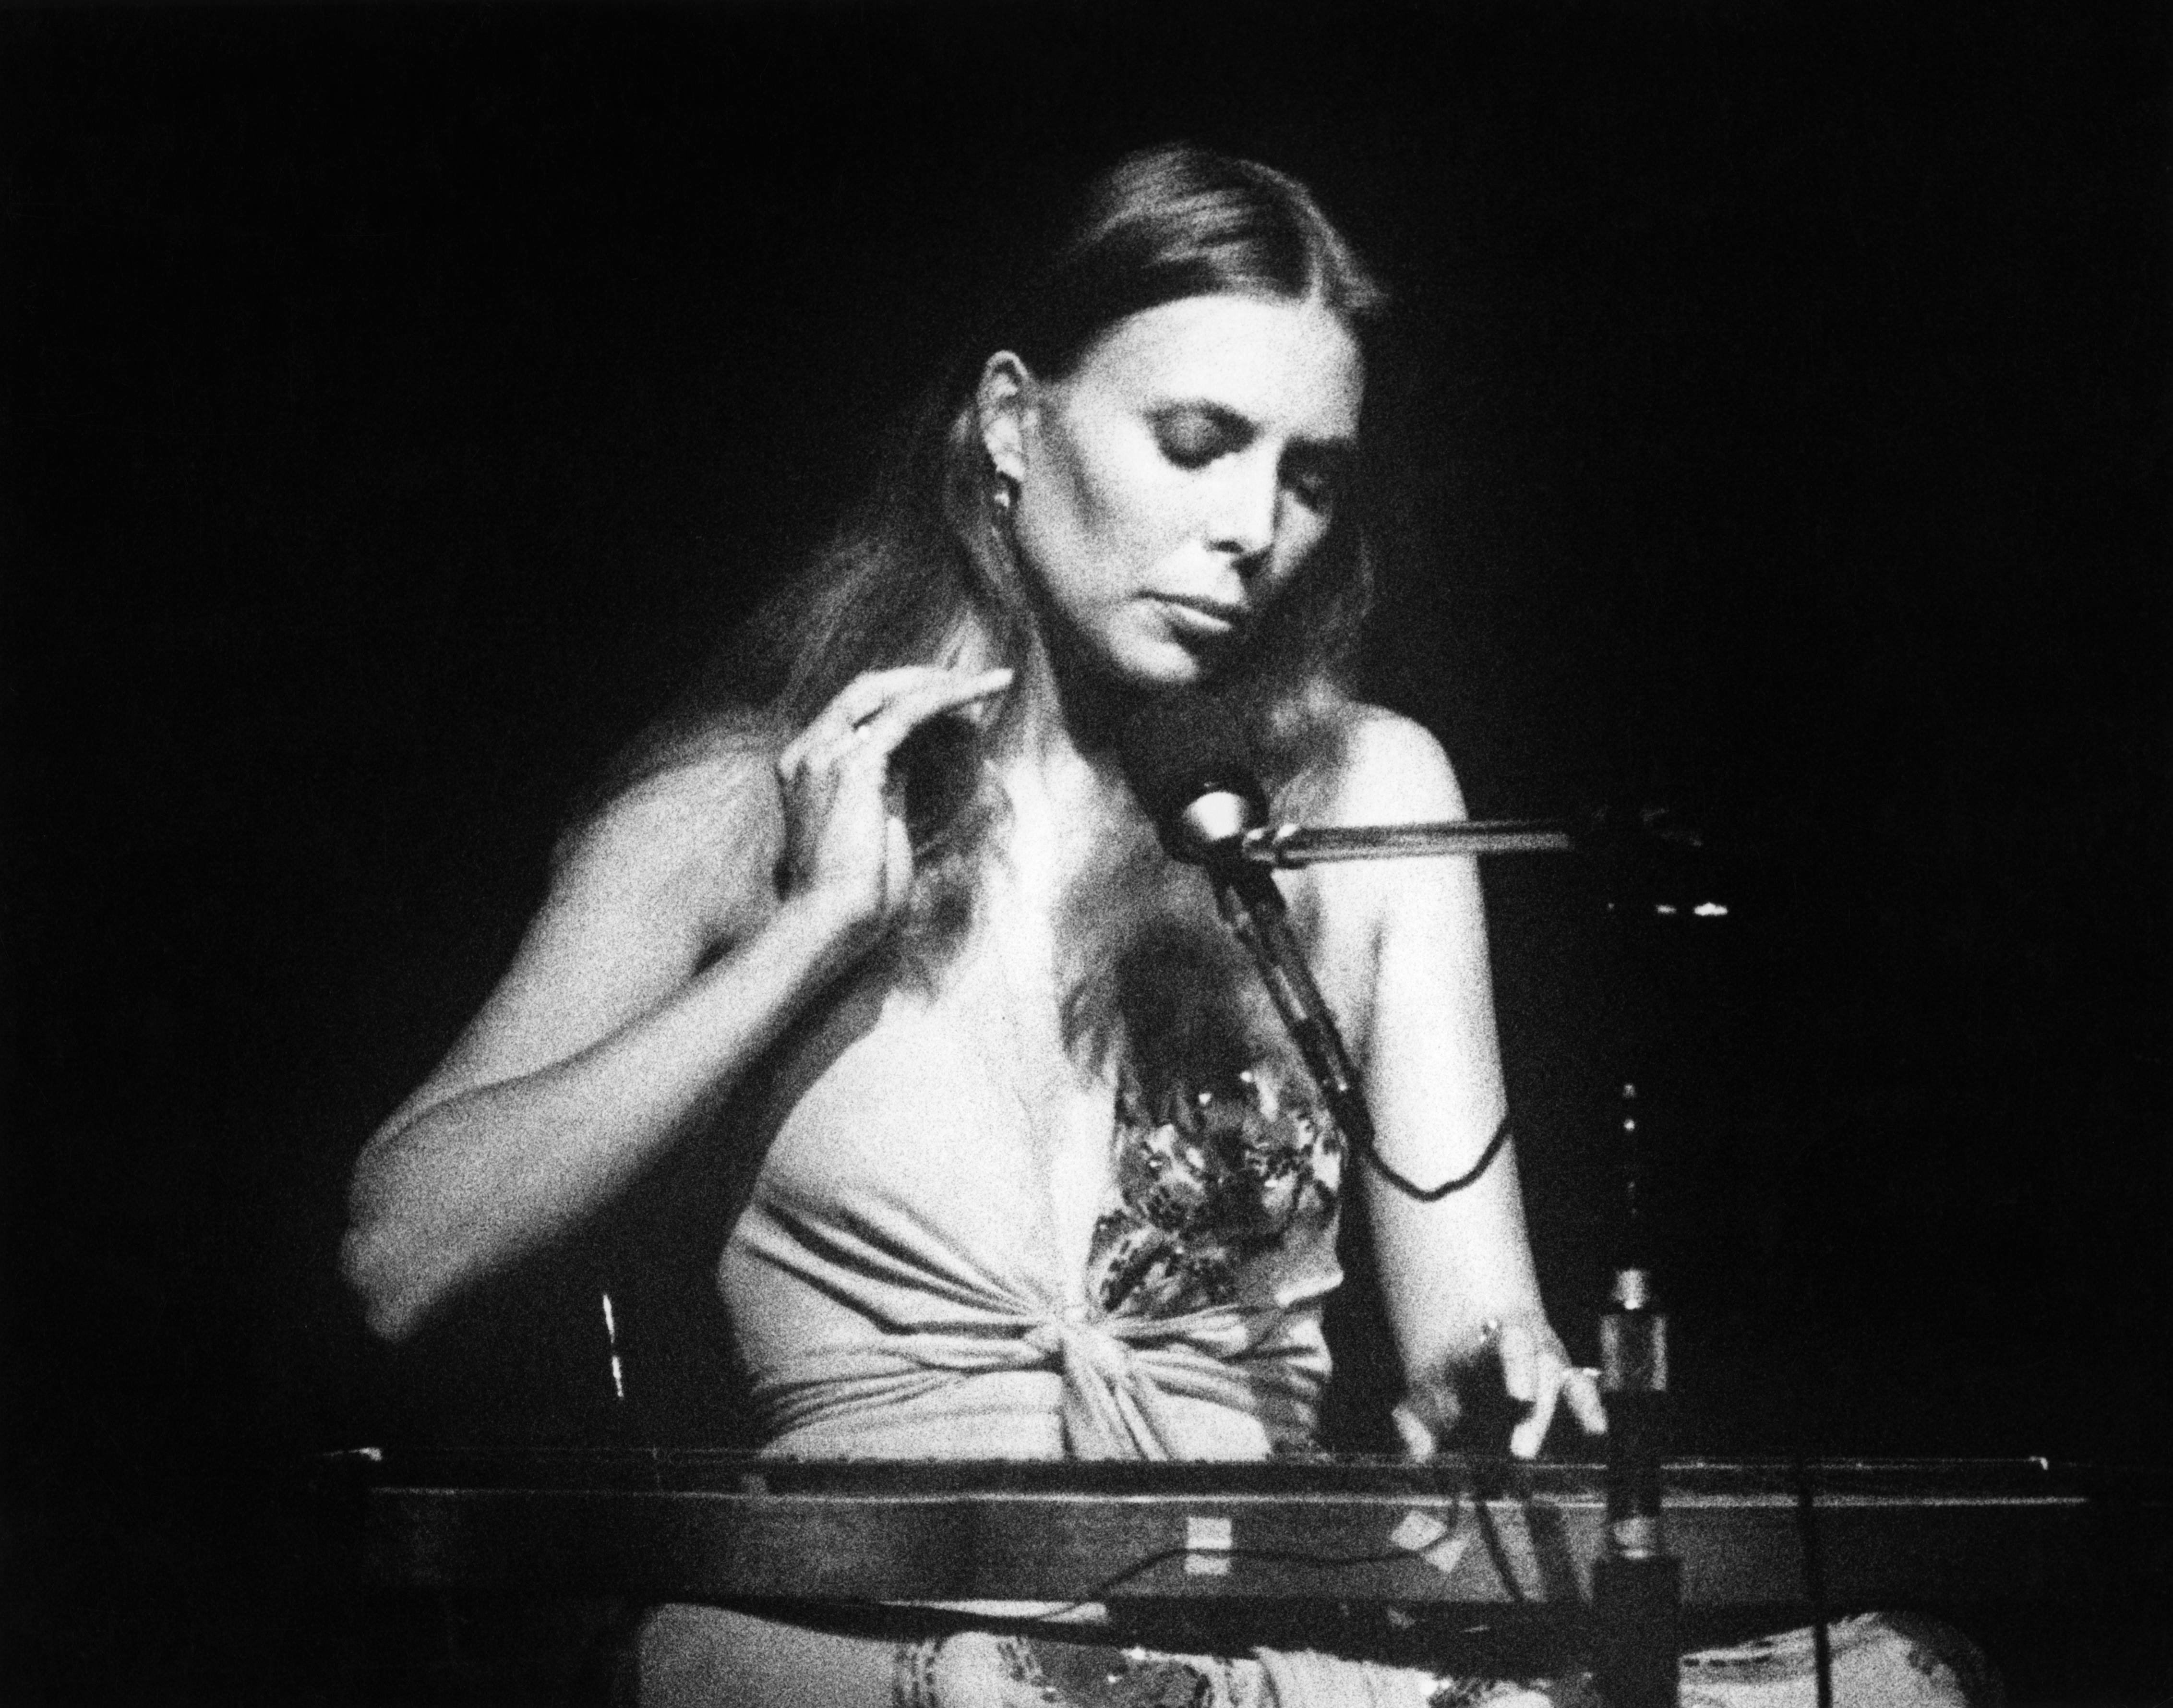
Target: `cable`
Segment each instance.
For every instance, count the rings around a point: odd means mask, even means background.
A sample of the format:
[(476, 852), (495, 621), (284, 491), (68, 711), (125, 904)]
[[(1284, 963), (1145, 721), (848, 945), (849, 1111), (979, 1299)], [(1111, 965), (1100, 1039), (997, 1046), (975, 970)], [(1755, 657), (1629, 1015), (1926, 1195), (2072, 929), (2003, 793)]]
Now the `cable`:
[(1475, 1164), (1469, 1171), (1432, 1188), (1421, 1188), (1380, 1157), (1369, 1133), (1365, 1134), (1357, 1147), (1362, 1160), (1385, 1181), (1414, 1201), (1431, 1204), (1472, 1186), (1485, 1174), (1512, 1136), (1511, 1121), (1505, 1116)]

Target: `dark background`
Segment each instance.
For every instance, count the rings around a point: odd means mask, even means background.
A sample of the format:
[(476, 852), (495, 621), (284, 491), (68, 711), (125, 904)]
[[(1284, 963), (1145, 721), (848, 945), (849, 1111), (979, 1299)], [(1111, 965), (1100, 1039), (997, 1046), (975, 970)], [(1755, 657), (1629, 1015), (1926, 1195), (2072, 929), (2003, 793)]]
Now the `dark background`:
[[(506, 1283), (400, 1360), (368, 1347), (332, 1276), (345, 1171), (364, 1136), (450, 1043), (516, 941), (567, 804), (760, 589), (820, 536), (950, 331), (981, 260), (1050, 194), (1130, 146), (1181, 135), (1264, 156), (1310, 180), (1392, 279), (1401, 316), (1372, 400), (1389, 569), (1373, 691), (1442, 734), (1481, 814), (1666, 801), (1706, 829), (1727, 920), (1653, 932), (1629, 971), (1615, 964), (1590, 879), (1562, 865), (1499, 863), (1490, 874), (1498, 978), (1536, 1241), (1557, 1317), (1584, 1355), (1605, 1253), (1607, 1097), (1626, 1050), (1653, 1111), (1686, 1447), (1706, 1452), (2163, 1457), (2167, 1383), (2166, 35), (2144, 8), (1684, 5), (1363, 8), (136, 10), (0, 17), (6, 158), (7, 1673), (41, 1700), (111, 1677), (287, 1700), (324, 1632), (294, 1570), (308, 1523), (288, 1472), (312, 1449), (391, 1438), (731, 1437), (698, 1305), (626, 1272), (640, 1218)], [(634, 1415), (610, 1407), (594, 1304), (600, 1276), (631, 1290)]]

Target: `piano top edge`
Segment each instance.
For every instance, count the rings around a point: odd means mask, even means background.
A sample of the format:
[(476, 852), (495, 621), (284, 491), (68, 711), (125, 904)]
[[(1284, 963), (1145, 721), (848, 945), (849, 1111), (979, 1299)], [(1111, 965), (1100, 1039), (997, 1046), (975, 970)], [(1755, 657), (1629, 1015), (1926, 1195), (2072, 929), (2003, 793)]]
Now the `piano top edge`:
[[(1219, 1498), (1378, 1495), (1385, 1498), (1570, 1498), (1604, 1490), (1607, 1469), (1602, 1463), (1467, 1456), (1419, 1463), (1372, 1457), (1186, 1462), (787, 1459), (731, 1449), (673, 1448), (361, 1449), (318, 1456), (319, 1472), (340, 1483), (377, 1488), (747, 1493), (954, 1497), (970, 1495), (1162, 1498), (1189, 1493)], [(1821, 1460), (1809, 1466), (1810, 1487), (1822, 1506), (1896, 1499), (1961, 1502), (2113, 1491), (2161, 1500), (2173, 1495), (2173, 1468), (2089, 1466), (2043, 1459), (1950, 1459)], [(1674, 1459), (1664, 1466), (1669, 1500), (1799, 1499), (1799, 1469), (1786, 1459)]]

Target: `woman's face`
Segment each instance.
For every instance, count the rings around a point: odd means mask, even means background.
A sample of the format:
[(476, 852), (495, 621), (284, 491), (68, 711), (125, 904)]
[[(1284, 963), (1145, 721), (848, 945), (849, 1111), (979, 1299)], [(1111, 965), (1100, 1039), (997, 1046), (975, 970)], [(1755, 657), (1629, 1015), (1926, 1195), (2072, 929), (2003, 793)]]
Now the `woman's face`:
[(1182, 299), (1130, 316), (1101, 336), (1069, 374), (1038, 380), (1019, 369), (990, 445), (998, 468), (1018, 482), (1013, 525), (1021, 558), (1060, 644), (1079, 649), (1101, 672), (1143, 689), (1183, 687), (1213, 672), (1326, 536), (1354, 451), (1364, 383), (1361, 358), (1350, 329), (1333, 313), (1308, 304), (1225, 294)]

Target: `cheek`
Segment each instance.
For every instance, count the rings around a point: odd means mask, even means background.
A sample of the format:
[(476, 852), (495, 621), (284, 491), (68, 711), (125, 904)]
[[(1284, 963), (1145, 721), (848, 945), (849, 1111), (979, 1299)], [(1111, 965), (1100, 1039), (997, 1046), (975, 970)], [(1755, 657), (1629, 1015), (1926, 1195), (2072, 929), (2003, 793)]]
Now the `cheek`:
[(1052, 436), (1050, 498), (1052, 545), (1105, 560), (1158, 554), (1184, 537), (1193, 520), (1183, 482), (1140, 434), (1090, 428)]
[(1279, 593), (1309, 563), (1325, 542), (1330, 530), (1330, 522), (1311, 511), (1296, 505), (1278, 525), (1276, 544), (1270, 573), (1274, 592)]

